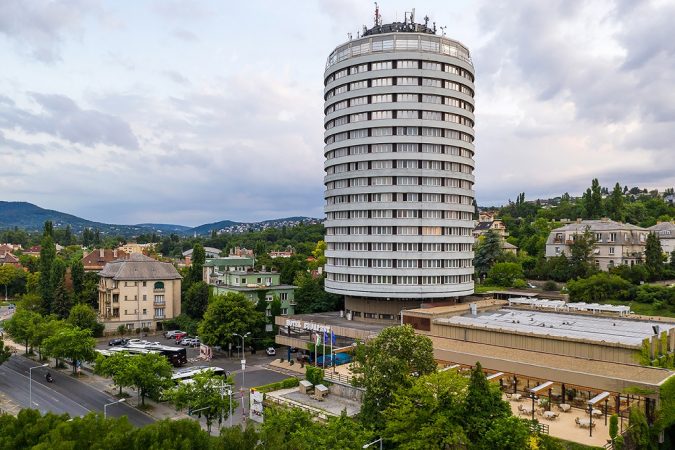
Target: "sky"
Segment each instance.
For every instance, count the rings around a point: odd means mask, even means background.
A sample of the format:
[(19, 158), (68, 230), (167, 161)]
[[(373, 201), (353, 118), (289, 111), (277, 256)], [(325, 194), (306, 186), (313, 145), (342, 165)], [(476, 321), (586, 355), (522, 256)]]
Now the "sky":
[[(323, 218), (323, 72), (328, 54), (364, 26), (372, 27), (374, 4), (363, 0), (272, 1), (142, 0), (1, 0), (0, 13), (0, 200), (29, 202), (96, 221), (121, 224), (170, 223), (192, 226), (220, 220), (253, 221), (300, 215)], [(552, 197), (567, 192), (577, 196), (597, 177), (603, 186), (623, 185), (663, 189), (675, 184), (675, 1), (492, 0), (403, 2), (380, 0), (383, 22), (399, 20), (415, 6), (417, 22), (425, 15), (470, 49), (476, 73), (476, 196), (479, 205), (501, 205), (525, 191), (527, 199)]]

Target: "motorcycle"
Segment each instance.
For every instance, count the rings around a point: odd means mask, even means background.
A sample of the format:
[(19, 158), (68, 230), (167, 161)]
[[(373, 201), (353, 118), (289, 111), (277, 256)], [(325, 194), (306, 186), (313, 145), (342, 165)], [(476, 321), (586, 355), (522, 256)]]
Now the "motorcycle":
[(52, 383), (54, 380), (51, 374), (49, 373), (47, 373), (45, 378), (47, 382)]

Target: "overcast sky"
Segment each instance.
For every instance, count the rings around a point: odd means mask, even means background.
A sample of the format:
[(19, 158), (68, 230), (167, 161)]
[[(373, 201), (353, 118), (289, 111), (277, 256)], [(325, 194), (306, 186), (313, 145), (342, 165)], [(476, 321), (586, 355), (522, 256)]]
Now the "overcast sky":
[[(297, 215), (323, 217), (322, 78), (327, 55), (364, 25), (372, 26), (373, 2), (352, 0), (296, 1), (67, 1), (1, 0), (0, 13), (0, 200), (26, 201), (93, 220), (125, 224), (152, 222), (194, 225), (225, 219), (253, 221)], [(524, 191), (529, 199), (582, 192), (596, 176), (602, 184), (665, 188), (675, 184), (675, 1), (434, 1), (380, 1), (383, 21), (403, 20), (404, 12), (415, 6), (418, 22), (425, 14), (470, 48), (476, 71), (476, 192), (479, 205), (502, 204)]]

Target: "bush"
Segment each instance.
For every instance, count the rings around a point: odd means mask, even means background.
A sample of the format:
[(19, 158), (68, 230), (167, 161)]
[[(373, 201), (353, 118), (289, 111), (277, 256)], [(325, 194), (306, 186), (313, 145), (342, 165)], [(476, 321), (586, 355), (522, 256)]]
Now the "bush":
[(260, 392), (266, 393), (282, 389), (288, 389), (299, 386), (299, 378), (292, 377), (282, 380), (282, 381), (256, 387), (254, 389)]
[(554, 281), (548, 280), (550, 281), (545, 282), (543, 286), (543, 289), (546, 291), (557, 291), (558, 289), (558, 285)]
[(306, 368), (306, 379), (314, 385), (321, 384), (323, 381), (324, 376), (324, 372), (321, 368), (308, 365)]
[(631, 300), (634, 295), (635, 287), (628, 281), (616, 275), (611, 275), (607, 273), (600, 273), (587, 278), (569, 281), (567, 287), (570, 296), (570, 300), (575, 301), (598, 302), (613, 300), (626, 301)]
[(488, 284), (505, 287), (514, 287), (514, 283), (524, 278), (523, 268), (520, 264), (513, 262), (504, 262), (500, 263), (496, 263), (490, 268), (486, 282)]
[(146, 333), (150, 332), (150, 328), (148, 327), (143, 327), (142, 330), (145, 334)]
[(141, 331), (141, 329), (139, 328), (137, 328), (134, 330), (135, 334), (139, 335)]
[(126, 329), (124, 325), (119, 325), (117, 328), (117, 330), (120, 335), (120, 336), (124, 336), (126, 332)]

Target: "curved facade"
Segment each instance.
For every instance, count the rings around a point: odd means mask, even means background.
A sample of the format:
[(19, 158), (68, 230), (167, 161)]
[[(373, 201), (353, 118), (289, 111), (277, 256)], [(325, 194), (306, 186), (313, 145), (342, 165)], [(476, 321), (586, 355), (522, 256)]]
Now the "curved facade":
[(364, 37), (339, 46), (329, 56), (324, 76), (325, 144), (326, 281), (326, 291), (346, 295), (346, 311), (355, 319), (397, 320), (401, 309), (417, 306), (423, 301), (450, 300), (473, 293), (473, 246), (474, 154), (474, 73), (468, 50), (458, 42), (433, 34), (419, 25), (423, 31), (379, 32), (370, 29)]

